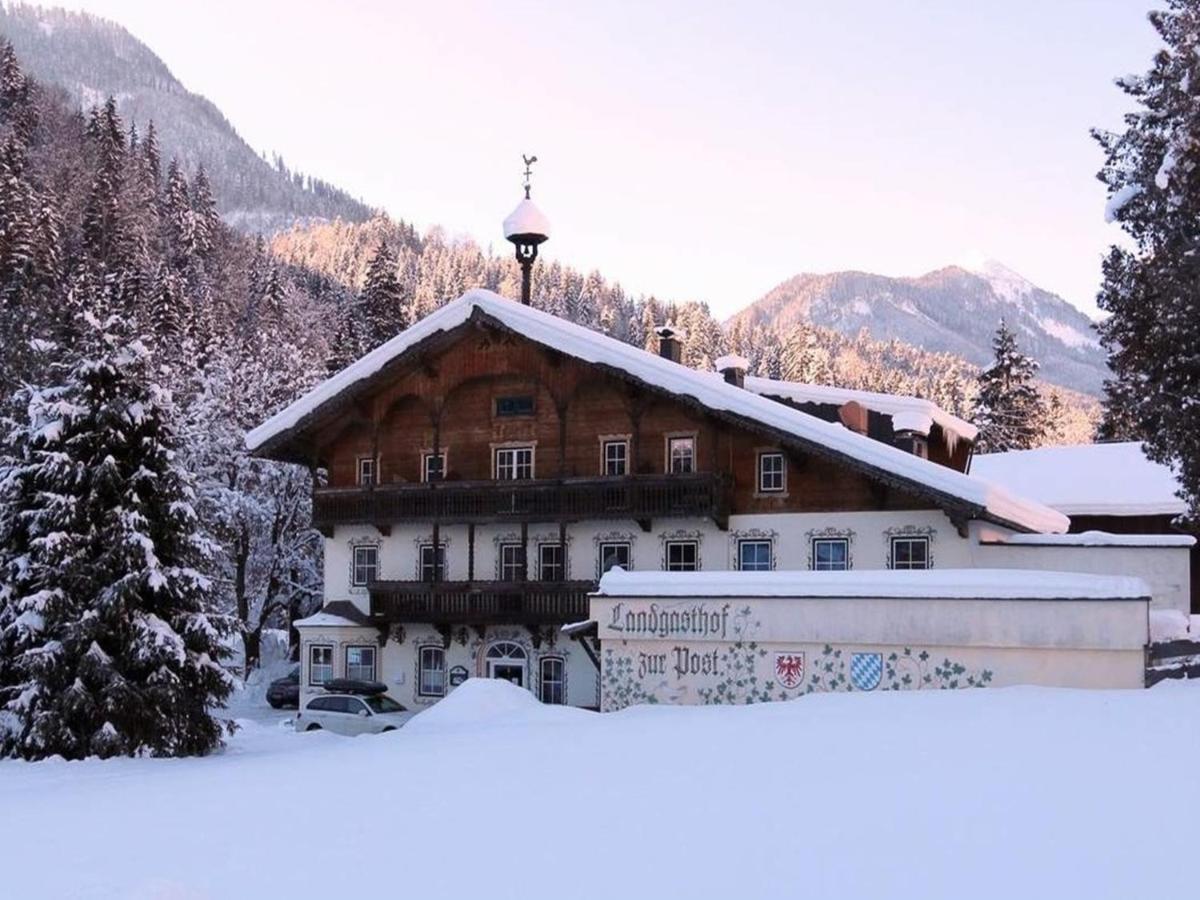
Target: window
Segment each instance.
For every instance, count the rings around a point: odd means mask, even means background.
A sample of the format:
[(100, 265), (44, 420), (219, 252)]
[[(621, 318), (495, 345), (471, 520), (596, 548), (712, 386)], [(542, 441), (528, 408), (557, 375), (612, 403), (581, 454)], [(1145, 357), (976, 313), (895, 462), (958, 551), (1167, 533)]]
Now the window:
[(847, 538), (815, 538), (813, 542), (813, 569), (819, 571), (840, 571), (849, 569), (849, 542)]
[(529, 479), (533, 477), (534, 463), (534, 447), (512, 447), (510, 448), (497, 448), (495, 452), (495, 477), (499, 480), (508, 480)]
[(418, 696), (427, 697), (439, 697), (445, 694), (445, 650), (439, 646), (423, 646), (419, 651)]
[(539, 695), (541, 702), (548, 704), (565, 704), (565, 668), (564, 659), (557, 657), (546, 657), (541, 659), (540, 664)]
[(543, 581), (562, 581), (566, 580), (563, 547), (560, 543), (545, 543), (538, 546), (539, 560), (539, 579)]
[(346, 647), (346, 677), (353, 680), (372, 681), (376, 680), (376, 648), (369, 646)]
[(694, 541), (671, 541), (666, 543), (666, 571), (696, 571), (698, 567), (698, 544)]
[(767, 540), (740, 540), (738, 544), (738, 569), (745, 571), (771, 571), (771, 542)]
[(309, 652), (309, 685), (322, 685), (333, 678), (333, 646), (311, 646)]
[(534, 398), (528, 394), (527, 395), (513, 396), (498, 397), (495, 404), (496, 416), (501, 417), (527, 416), (534, 414)]
[(785, 459), (782, 453), (774, 452), (764, 452), (759, 455), (759, 491), (764, 493), (785, 491), (786, 486), (786, 470)]
[(445, 473), (445, 452), (441, 453), (424, 453), (422, 459), (422, 481), (427, 482), (438, 481), (444, 479)]
[(892, 537), (891, 542), (891, 568), (899, 570), (908, 569), (926, 569), (931, 567), (929, 538), (924, 536), (917, 537)]
[(690, 437), (677, 437), (668, 439), (668, 472), (672, 474), (692, 474), (695, 470), (695, 438)]
[(365, 586), (378, 578), (378, 547), (374, 545), (359, 545), (353, 547), (352, 578), (352, 586), (358, 587)]
[(612, 440), (603, 442), (603, 473), (608, 476), (623, 476), (628, 474), (629, 442), (624, 440)]
[(506, 543), (500, 545), (499, 554), (500, 571), (499, 576), (501, 581), (521, 581), (524, 573), (524, 547), (520, 544)]
[(376, 460), (371, 457), (362, 457), (357, 460), (357, 484), (364, 486), (370, 486), (376, 484)]
[(599, 545), (599, 569), (601, 574), (614, 567), (618, 566), (628, 571), (631, 567), (631, 545), (626, 542), (606, 542)]
[(420, 549), (420, 570), (419, 574), (421, 582), (431, 582), (444, 580), (445, 572), (445, 548), (444, 544), (437, 546), (436, 563), (433, 544), (421, 544)]

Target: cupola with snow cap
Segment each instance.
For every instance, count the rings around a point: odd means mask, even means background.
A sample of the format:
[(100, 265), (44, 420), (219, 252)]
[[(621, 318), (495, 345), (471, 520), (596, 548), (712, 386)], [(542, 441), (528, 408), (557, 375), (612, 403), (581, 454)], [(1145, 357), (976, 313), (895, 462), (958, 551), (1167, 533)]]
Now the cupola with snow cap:
[(525, 164), (523, 188), (526, 196), (503, 222), (505, 238), (514, 244), (517, 260), (522, 270), (522, 304), (529, 305), (531, 298), (531, 271), (538, 252), (538, 246), (549, 238), (550, 226), (546, 217), (530, 198), (531, 182), (531, 165), (537, 161), (537, 156), (522, 156)]

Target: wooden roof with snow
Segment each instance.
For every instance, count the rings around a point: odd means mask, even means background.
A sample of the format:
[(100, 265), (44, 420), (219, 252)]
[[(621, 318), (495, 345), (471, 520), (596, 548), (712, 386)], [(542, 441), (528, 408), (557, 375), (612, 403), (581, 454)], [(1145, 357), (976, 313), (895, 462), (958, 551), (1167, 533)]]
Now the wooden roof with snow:
[(1069, 522), (1061, 513), (978, 478), (943, 467), (750, 391), (567, 321), (484, 290), (472, 290), (449, 303), (331, 377), (247, 434), (247, 449), (261, 456), (298, 461), (297, 444), (303, 444), (303, 436), (378, 384), (390, 374), (470, 323), (485, 323), (604, 370), (646, 389), (688, 403), (736, 426), (771, 435), (781, 443), (837, 462), (879, 481), (925, 497), (957, 519), (980, 518), (1023, 531), (1066, 532)]

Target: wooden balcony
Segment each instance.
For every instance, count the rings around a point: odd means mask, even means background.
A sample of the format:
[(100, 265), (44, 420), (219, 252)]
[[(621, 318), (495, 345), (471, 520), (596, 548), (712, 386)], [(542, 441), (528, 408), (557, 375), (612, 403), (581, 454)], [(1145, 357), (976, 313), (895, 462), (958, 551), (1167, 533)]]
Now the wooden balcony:
[(339, 524), (372, 524), (383, 528), (408, 521), (453, 523), (470, 522), (552, 522), (594, 519), (634, 519), (648, 529), (650, 519), (662, 517), (711, 517), (724, 528), (728, 517), (727, 479), (717, 474), (705, 474), (467, 482), (444, 481), (431, 484), (388, 484), (371, 487), (321, 488), (313, 491), (313, 525), (327, 535)]
[(597, 586), (591, 581), (546, 582), (540, 581), (512, 582), (443, 582), (437, 583), (390, 581), (377, 581), (369, 586), (371, 618), (388, 622), (421, 622), (442, 625), (486, 625), (491, 624), (560, 625), (587, 619), (589, 611), (588, 594)]

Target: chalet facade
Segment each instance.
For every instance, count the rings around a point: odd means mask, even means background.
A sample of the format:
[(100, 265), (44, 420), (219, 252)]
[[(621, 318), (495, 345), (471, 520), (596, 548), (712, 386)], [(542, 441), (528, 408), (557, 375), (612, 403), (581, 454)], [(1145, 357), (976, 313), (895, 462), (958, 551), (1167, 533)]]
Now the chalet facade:
[[(248, 447), (258, 455), (305, 465), (323, 475), (313, 497), (313, 521), (325, 536), (325, 608), (297, 625), (302, 637), (302, 685), (315, 692), (331, 676), (382, 679), (400, 702), (413, 706), (434, 702), (467, 676), (503, 677), (528, 687), (546, 702), (595, 707), (601, 705), (598, 647), (591, 631), (562, 627), (590, 619), (589, 599), (606, 569), (681, 572), (1017, 567), (1025, 557), (1010, 536), (1065, 533), (1067, 516), (966, 474), (975, 430), (924, 401), (863, 394), (806, 399), (800, 386), (745, 378), (736, 360), (725, 360), (725, 373), (698, 373), (679, 364), (671, 333), (662, 334), (662, 354), (648, 353), (485, 291), (473, 291), (447, 305), (318, 387), (248, 435)], [(1154, 603), (1175, 603), (1170, 579), (1155, 587)], [(1001, 544), (1007, 552), (988, 556), (988, 547)]]

